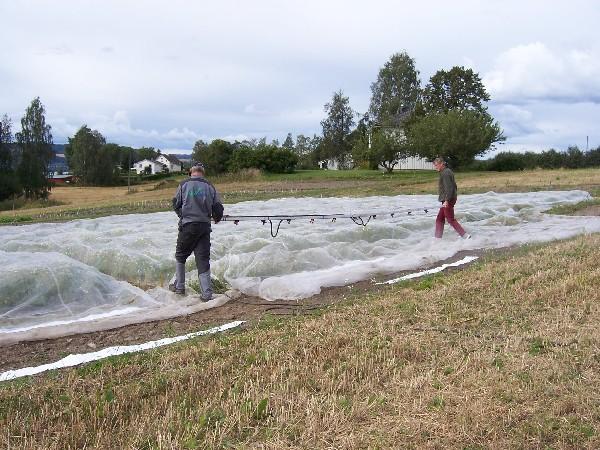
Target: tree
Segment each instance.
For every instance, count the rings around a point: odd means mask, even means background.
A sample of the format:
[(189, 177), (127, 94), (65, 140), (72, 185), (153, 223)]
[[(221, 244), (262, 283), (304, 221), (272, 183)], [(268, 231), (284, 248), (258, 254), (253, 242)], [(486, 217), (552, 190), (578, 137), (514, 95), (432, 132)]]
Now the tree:
[(114, 183), (118, 174), (116, 167), (119, 161), (119, 157), (118, 146), (111, 144), (106, 145), (105, 138), (96, 130), (92, 130), (84, 124), (76, 133), (73, 138), (69, 138), (69, 142), (65, 149), (65, 154), (67, 161), (75, 176), (79, 178), (81, 182), (87, 185), (109, 185)]
[(139, 158), (139, 160), (145, 160), (143, 159), (154, 160), (160, 155), (161, 151), (156, 149), (153, 147), (142, 147), (136, 150)]
[(52, 149), (52, 141), (51, 126), (45, 122), (45, 110), (38, 96), (26, 110), (25, 115), (21, 120), (21, 132), (16, 134), (16, 140), (21, 152), (21, 159), (17, 171), (20, 182), (23, 187), (26, 198), (47, 198), (51, 187), (48, 178), (48, 166), (53, 154)]
[(351, 129), (354, 125), (354, 113), (349, 104), (349, 98), (343, 95), (341, 90), (333, 94), (332, 101), (324, 105), (324, 110), (327, 114), (327, 118), (321, 122), (323, 133), (323, 140), (320, 147), (320, 157), (324, 159), (331, 158), (336, 159), (341, 168), (347, 167), (349, 164), (351, 149), (351, 145), (348, 139)]
[(200, 140), (195, 143), (192, 155), (192, 160), (201, 162), (205, 165), (207, 173), (212, 175), (222, 173), (227, 171), (234, 149), (234, 145), (225, 140), (215, 139), (208, 146), (204, 141)]
[(413, 151), (407, 140), (403, 130), (393, 127), (390, 128), (376, 128), (368, 135), (362, 135), (356, 141), (353, 147), (353, 157), (357, 160), (367, 161), (370, 169), (377, 169), (381, 166), (390, 174), (396, 165), (403, 159), (413, 155)]
[(574, 169), (576, 168), (580, 168), (584, 167), (585, 161), (585, 156), (583, 152), (576, 146), (569, 146), (566, 152), (565, 160), (565, 164), (566, 168)]
[(14, 170), (12, 152), (12, 123), (10, 119), (6, 114), (0, 120), (0, 201), (10, 198), (21, 191), (17, 175)]
[(595, 149), (592, 149), (585, 153), (585, 166), (588, 167), (600, 167), (600, 146)]
[[(127, 146), (119, 146), (119, 156), (118, 163), (120, 166), (122, 171), (127, 171), (131, 169), (132, 165), (141, 160), (136, 150), (131, 147)], [(106, 145), (112, 145), (111, 143)]]
[(432, 159), (438, 156), (444, 156), (453, 168), (472, 162), (474, 158), (487, 152), (496, 143), (505, 139), (499, 126), (489, 115), (470, 110), (451, 110), (447, 112), (432, 113), (427, 115), (411, 125), (407, 131), (408, 142), (413, 152), (427, 158)]
[(414, 109), (420, 94), (420, 84), (419, 73), (415, 66), (415, 61), (405, 52), (393, 54), (380, 70), (377, 79), (371, 86), (372, 96), (369, 111), (374, 121), (381, 126), (399, 126), (405, 117), (411, 113)]
[(0, 173), (8, 173), (13, 171), (11, 146), (12, 142), (12, 120), (5, 114), (0, 120)]
[(294, 151), (294, 141), (291, 133), (288, 133), (286, 138), (282, 146), (282, 148), (292, 151)]
[(314, 141), (308, 136), (301, 134), (296, 136), (296, 142), (293, 148), (294, 153), (298, 156), (298, 167), (302, 169), (307, 169), (316, 167), (314, 160), (313, 154), (314, 148)]
[(474, 110), (487, 115), (487, 108), (484, 102), (490, 101), (490, 97), (485, 88), (478, 74), (467, 68), (455, 66), (448, 71), (440, 70), (433, 75), (423, 91), (422, 100), (422, 106), (425, 114), (432, 113), (447, 112), (450, 110)]

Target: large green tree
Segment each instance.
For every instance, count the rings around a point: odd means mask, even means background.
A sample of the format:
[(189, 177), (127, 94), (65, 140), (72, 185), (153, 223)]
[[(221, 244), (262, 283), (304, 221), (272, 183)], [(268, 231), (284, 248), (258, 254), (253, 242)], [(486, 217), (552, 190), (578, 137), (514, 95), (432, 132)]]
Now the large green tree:
[(352, 156), (355, 162), (361, 161), (367, 164), (370, 169), (377, 169), (382, 166), (387, 172), (391, 172), (402, 159), (412, 156), (413, 151), (409, 144), (403, 129), (396, 127), (374, 127), (369, 121), (366, 115), (352, 133), (353, 139), (352, 152)]
[(484, 154), (495, 143), (505, 139), (499, 126), (490, 115), (471, 110), (458, 110), (454, 109), (447, 112), (430, 113), (421, 118), (410, 126), (407, 131), (407, 136), (413, 152), (430, 159), (440, 156), (444, 156), (452, 167), (458, 167), (472, 162), (475, 157)]
[(87, 125), (83, 125), (72, 138), (69, 138), (69, 142), (65, 149), (65, 154), (69, 165), (73, 172), (79, 179), (83, 183), (87, 185), (109, 185), (114, 184), (118, 175), (117, 165), (119, 164), (120, 154), (118, 145), (112, 144), (106, 144), (105, 138), (96, 130), (91, 130)]
[(228, 170), (230, 160), (234, 150), (234, 145), (227, 141), (219, 139), (215, 139), (208, 146), (204, 141), (200, 140), (195, 143), (192, 155), (192, 161), (202, 162), (205, 166), (208, 175), (212, 175), (222, 173)]
[(53, 154), (52, 147), (53, 142), (50, 125), (46, 124), (44, 107), (38, 96), (26, 110), (25, 114), (21, 121), (21, 131), (16, 134), (16, 140), (21, 152), (21, 159), (17, 171), (20, 182), (24, 190), (26, 198), (47, 198), (51, 187), (48, 178), (48, 166)]
[(320, 146), (320, 158), (325, 159), (331, 158), (337, 160), (340, 168), (346, 168), (349, 164), (352, 146), (349, 139), (351, 130), (355, 123), (354, 118), (354, 113), (350, 106), (348, 97), (346, 97), (341, 90), (334, 93), (331, 101), (323, 107), (328, 116), (321, 123), (323, 131), (323, 139)]
[(158, 150), (153, 147), (142, 147), (136, 150), (139, 160), (147, 159), (149, 160), (153, 160), (157, 158), (161, 153), (161, 152), (158, 148)]
[(471, 69), (455, 66), (448, 71), (440, 70), (433, 75), (423, 91), (422, 100), (422, 106), (425, 114), (431, 113), (446, 112), (450, 110), (473, 110), (483, 113), (487, 113), (487, 108), (485, 104), (490, 98), (478, 74)]
[(371, 118), (377, 124), (383, 126), (399, 126), (403, 121), (414, 109), (420, 94), (420, 84), (419, 73), (415, 66), (415, 61), (405, 52), (393, 54), (379, 71), (377, 79), (371, 86), (372, 95), (369, 110)]
[(423, 91), (421, 100), (417, 106), (415, 115), (408, 125), (408, 136), (411, 146), (416, 153), (431, 159), (443, 155), (455, 168), (469, 163), (477, 156), (482, 155), (497, 143), (505, 139), (498, 124), (488, 112), (486, 103), (490, 98), (478, 74), (469, 69), (456, 66), (448, 71), (440, 70), (433, 75)]
[(12, 123), (10, 119), (6, 114), (0, 120), (0, 201), (7, 199), (20, 192), (21, 190), (17, 176), (14, 170), (12, 152)]

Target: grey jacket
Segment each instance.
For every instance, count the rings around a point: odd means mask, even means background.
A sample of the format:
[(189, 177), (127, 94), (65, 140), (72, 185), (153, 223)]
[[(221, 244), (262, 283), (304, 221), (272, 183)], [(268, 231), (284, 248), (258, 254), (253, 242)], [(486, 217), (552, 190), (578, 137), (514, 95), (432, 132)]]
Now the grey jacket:
[(176, 194), (172, 201), (174, 210), (180, 218), (180, 225), (185, 225), (186, 223), (199, 222), (211, 223), (211, 216), (217, 222), (221, 220), (223, 213), (223, 207), (219, 196), (214, 186), (204, 178), (198, 176), (196, 177), (191, 177), (181, 182), (177, 189)]
[(439, 181), (439, 195), (438, 199), (441, 203), (447, 200), (455, 200), (457, 197), (457, 186), (455, 180), (454, 173), (447, 167), (440, 172)]

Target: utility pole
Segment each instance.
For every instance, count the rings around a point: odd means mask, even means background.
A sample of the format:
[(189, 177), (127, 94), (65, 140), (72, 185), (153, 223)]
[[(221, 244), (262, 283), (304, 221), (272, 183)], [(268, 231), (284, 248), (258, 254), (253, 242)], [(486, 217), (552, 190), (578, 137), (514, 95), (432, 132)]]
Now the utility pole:
[(127, 177), (128, 183), (128, 193), (130, 193), (130, 182), (131, 164), (131, 148), (129, 148), (128, 151), (128, 179)]
[(589, 148), (589, 136), (586, 136), (586, 152), (588, 152)]

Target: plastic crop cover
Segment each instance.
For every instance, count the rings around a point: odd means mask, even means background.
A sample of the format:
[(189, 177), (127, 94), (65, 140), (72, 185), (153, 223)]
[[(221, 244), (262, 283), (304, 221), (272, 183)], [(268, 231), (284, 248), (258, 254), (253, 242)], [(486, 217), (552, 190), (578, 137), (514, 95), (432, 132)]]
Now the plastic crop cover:
[[(571, 237), (580, 234), (600, 231), (600, 218), (547, 215), (542, 212), (554, 205), (577, 202), (590, 198), (584, 191), (548, 192), (506, 194), (491, 193), (460, 196), (455, 209), (457, 218), (474, 238), (462, 241), (448, 225), (440, 242), (432, 237), (437, 208), (426, 214), (379, 216), (364, 227), (355, 225), (351, 220), (321, 221), (296, 220), (282, 224), (278, 237), (271, 238), (268, 226), (257, 221), (223, 222), (213, 226), (211, 256), (212, 275), (225, 281), (234, 289), (269, 300), (305, 298), (320, 292), (321, 287), (343, 285), (377, 275), (418, 268), (447, 258), (462, 250), (499, 247)], [(174, 251), (177, 234), (177, 219), (173, 212), (114, 216), (56, 224), (38, 224), (0, 227), (0, 343), (43, 338), (107, 328), (184, 314), (222, 304), (228, 298), (222, 295), (204, 305), (195, 295), (181, 298), (165, 289), (174, 272)], [(340, 213), (387, 212), (438, 205), (437, 198), (431, 195), (357, 198), (290, 198), (225, 205), (229, 215)], [(187, 262), (187, 282), (197, 282), (193, 256)]]

